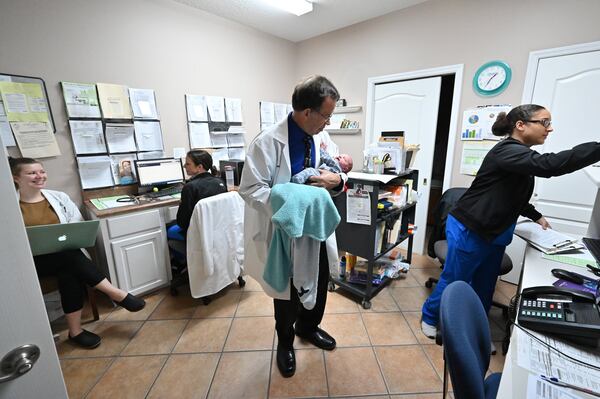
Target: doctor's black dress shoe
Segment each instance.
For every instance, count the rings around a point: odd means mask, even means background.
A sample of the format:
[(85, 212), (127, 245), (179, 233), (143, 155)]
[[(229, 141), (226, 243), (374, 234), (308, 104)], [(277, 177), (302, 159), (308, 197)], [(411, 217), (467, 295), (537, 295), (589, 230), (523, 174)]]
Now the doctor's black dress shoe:
[(310, 342), (319, 348), (326, 350), (333, 350), (336, 346), (336, 342), (334, 338), (330, 336), (327, 332), (317, 327), (313, 332), (307, 332), (300, 330), (296, 329), (296, 335)]
[(293, 347), (290, 349), (285, 347), (281, 345), (277, 345), (277, 365), (283, 377), (287, 378), (293, 376), (296, 370), (296, 364), (295, 355)]

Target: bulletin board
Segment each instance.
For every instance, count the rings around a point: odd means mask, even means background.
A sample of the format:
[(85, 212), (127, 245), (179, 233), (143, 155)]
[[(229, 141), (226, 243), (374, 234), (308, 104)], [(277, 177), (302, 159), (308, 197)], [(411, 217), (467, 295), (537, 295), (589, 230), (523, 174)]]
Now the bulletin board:
[(43, 97), (45, 102), (46, 108), (48, 115), (48, 119), (51, 128), (54, 133), (56, 133), (56, 130), (51, 108), (48, 99), (48, 95), (46, 87), (45, 82), (42, 78), (2, 73), (0, 73), (0, 81), (8, 81), (18, 83), (32, 83), (41, 86)]

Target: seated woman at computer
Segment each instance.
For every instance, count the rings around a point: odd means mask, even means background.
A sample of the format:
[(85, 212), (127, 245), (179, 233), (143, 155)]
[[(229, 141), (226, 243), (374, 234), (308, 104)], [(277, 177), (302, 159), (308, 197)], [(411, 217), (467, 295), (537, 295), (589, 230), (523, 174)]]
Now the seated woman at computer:
[(541, 154), (531, 149), (530, 146), (543, 144), (553, 130), (550, 112), (542, 106), (531, 104), (516, 106), (508, 114), (500, 113), (491, 130), (495, 136), (509, 136), (493, 147), (485, 157), (474, 181), (450, 212), (446, 224), (446, 233), (448, 245), (447, 256), (440, 279), (434, 290), (422, 307), (422, 330), (427, 337), (434, 338), (436, 334), (441, 296), (445, 287), (453, 281), (460, 280), (470, 283), (484, 305), (485, 311), (489, 311), (505, 248), (511, 241), (517, 219), (521, 215), (539, 223), (543, 229), (550, 227), (546, 219), (529, 202), (534, 186), (534, 176), (549, 178), (570, 173), (599, 161), (600, 157), (600, 142), (583, 143), (565, 151)]
[(187, 175), (191, 177), (184, 186), (181, 193), (181, 202), (178, 209), (177, 216), (177, 225), (171, 226), (168, 230), (168, 238), (172, 240), (184, 241), (196, 203), (202, 199), (227, 192), (227, 188), (223, 182), (218, 176), (219, 174), (216, 168), (213, 164), (212, 156), (207, 152), (202, 150), (192, 150), (187, 153), (184, 167)]
[[(90, 349), (97, 347), (102, 340), (99, 336), (81, 328), (81, 317), (85, 292), (84, 284), (94, 288), (106, 294), (117, 304), (132, 312), (137, 312), (145, 306), (145, 301), (130, 294), (112, 285), (105, 276), (85, 255), (81, 250), (69, 250), (56, 253), (34, 256), (34, 262), (38, 276), (43, 277), (50, 275), (57, 277), (62, 306), (68, 326), (68, 336), (70, 341), (82, 347)], [(77, 222), (84, 220), (77, 207), (65, 193), (46, 189), (47, 174), (40, 162), (31, 158), (9, 158), (13, 179), (19, 195), (19, 202), (24, 221), (26, 226)]]

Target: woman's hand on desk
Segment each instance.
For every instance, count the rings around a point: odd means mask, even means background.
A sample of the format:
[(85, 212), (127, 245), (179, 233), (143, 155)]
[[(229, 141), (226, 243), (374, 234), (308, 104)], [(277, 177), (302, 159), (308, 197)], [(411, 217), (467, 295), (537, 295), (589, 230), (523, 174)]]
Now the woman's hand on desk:
[(551, 227), (548, 221), (542, 216), (537, 221), (536, 219), (536, 223), (540, 224), (544, 230), (551, 228)]

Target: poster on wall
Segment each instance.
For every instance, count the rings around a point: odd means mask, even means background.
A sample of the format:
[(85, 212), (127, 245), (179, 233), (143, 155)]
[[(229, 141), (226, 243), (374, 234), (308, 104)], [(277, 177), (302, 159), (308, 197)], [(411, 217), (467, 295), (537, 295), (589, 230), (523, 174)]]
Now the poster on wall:
[(465, 110), (463, 116), (461, 135), (461, 140), (466, 141), (495, 140), (500, 140), (501, 137), (492, 135), (492, 126), (496, 120), (497, 116), (500, 112), (509, 112), (511, 108), (511, 104), (505, 104), (503, 105), (495, 105), (481, 106), (474, 108)]

